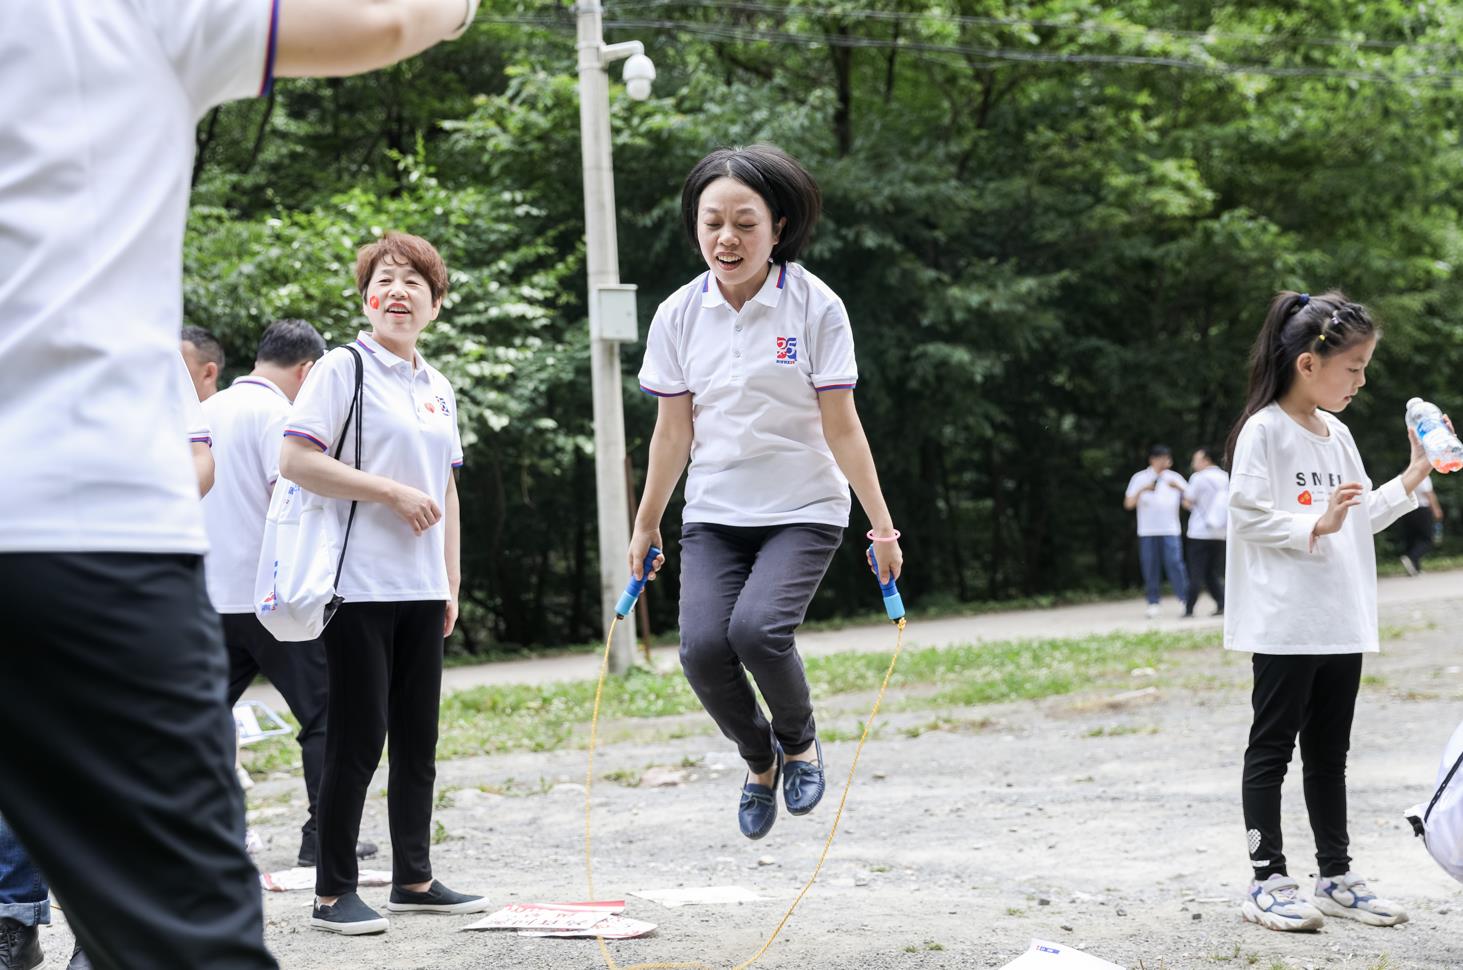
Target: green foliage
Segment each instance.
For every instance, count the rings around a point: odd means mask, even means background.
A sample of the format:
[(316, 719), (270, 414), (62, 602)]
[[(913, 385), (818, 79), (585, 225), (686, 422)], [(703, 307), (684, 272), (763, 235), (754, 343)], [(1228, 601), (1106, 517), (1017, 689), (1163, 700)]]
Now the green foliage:
[[(639, 285), (642, 333), (659, 301), (700, 269), (679, 228), (679, 185), (690, 164), (716, 144), (774, 140), (802, 159), (823, 185), (826, 213), (805, 261), (851, 308), (860, 361), (859, 405), (909, 559), (906, 600), (974, 601), (1116, 589), (1134, 581), (1137, 557), (1121, 488), (1156, 439), (1186, 450), (1222, 441), (1240, 405), (1250, 345), (1274, 289), (1340, 287), (1377, 309), (1387, 328), (1365, 392), (1345, 415), (1378, 482), (1406, 459), (1400, 404), (1413, 394), (1446, 398), (1463, 361), (1457, 75), (1463, 14), (1447, 5), (1232, 2), (1204, 6), (1163, 0), (1103, 7), (1066, 0), (975, 5), (889, 0), (654, 4), (625, 0), (608, 17), (670, 25), (614, 30), (609, 39), (643, 38), (659, 69), (655, 98), (642, 104), (612, 95), (621, 276)], [(278, 315), (305, 316), (341, 341), (358, 326), (351, 269), (354, 248), (387, 227), (418, 231), (437, 242), (453, 271), (453, 293), (422, 349), (457, 387), (468, 454), (462, 480), (465, 574), (460, 650), (577, 642), (598, 637), (597, 568), (584, 302), (582, 201), (572, 19), (563, 7), (496, 1), (467, 38), (380, 74), (333, 81), (282, 81), (272, 103), (229, 105), (205, 121), (186, 251), (188, 321), (220, 332), (235, 364), (249, 360), (261, 326)], [(811, 609), (816, 619), (865, 611), (873, 588), (850, 541)], [(642, 469), (655, 406), (625, 381), (631, 463)], [(650, 602), (658, 629), (671, 625), (675, 556)], [(664, 530), (673, 553), (680, 515), (673, 503)], [(1439, 491), (1455, 515), (1462, 497), (1450, 480)], [(623, 350), (627, 379), (643, 348)]]

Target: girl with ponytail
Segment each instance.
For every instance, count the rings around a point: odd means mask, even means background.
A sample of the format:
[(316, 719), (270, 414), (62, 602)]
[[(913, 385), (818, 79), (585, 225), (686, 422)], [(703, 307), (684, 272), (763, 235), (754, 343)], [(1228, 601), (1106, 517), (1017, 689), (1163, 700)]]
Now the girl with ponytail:
[[(1351, 868), (1347, 825), (1345, 767), (1364, 654), (1379, 651), (1373, 535), (1418, 505), (1415, 490), (1432, 469), (1416, 437), (1409, 431), (1412, 459), (1400, 475), (1373, 489), (1349, 429), (1337, 418), (1365, 384), (1365, 371), (1377, 345), (1378, 331), (1367, 308), (1334, 291), (1316, 297), (1284, 291), (1273, 299), (1253, 352), (1247, 401), (1227, 443), (1231, 477), (1226, 586), (1225, 647), (1253, 654), (1253, 720), (1244, 761), (1242, 798), (1253, 879), (1242, 909), (1246, 919), (1276, 930), (1314, 930), (1322, 925), (1323, 914), (1388, 926), (1408, 919), (1400, 907), (1373, 894)], [(1318, 877), (1311, 903), (1301, 898), (1297, 881), (1288, 876), (1281, 835), (1281, 787), (1298, 735), (1304, 766), (1304, 793), (1317, 851)]]

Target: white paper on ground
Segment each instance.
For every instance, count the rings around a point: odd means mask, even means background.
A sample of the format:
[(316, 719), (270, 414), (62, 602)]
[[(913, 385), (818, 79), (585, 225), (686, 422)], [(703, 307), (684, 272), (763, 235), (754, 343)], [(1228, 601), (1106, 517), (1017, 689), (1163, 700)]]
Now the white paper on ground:
[(1125, 968), (1083, 953), (1066, 945), (1034, 939), (1028, 951), (1004, 966), (1001, 970), (1125, 970)]
[(714, 887), (690, 887), (669, 889), (634, 891), (631, 895), (650, 900), (668, 908), (673, 908), (686, 905), (723, 905), (761, 900), (765, 898), (743, 887), (737, 886), (718, 886)]
[(599, 936), (606, 939), (630, 939), (646, 935), (657, 929), (655, 924), (612, 914), (587, 929), (561, 931), (519, 930), (516, 935), (526, 937), (588, 938)]
[[(313, 867), (297, 867), (270, 873), (260, 873), (261, 886), (265, 891), (278, 892), (314, 890), (316, 871)], [(358, 886), (385, 886), (391, 883), (391, 872), (382, 870), (363, 869), (358, 872)]]
[(469, 930), (486, 930), (501, 929), (532, 930), (544, 932), (568, 932), (584, 930), (611, 916), (617, 916), (625, 910), (624, 900), (608, 901), (540, 904), (536, 903), (512, 903), (462, 929)]

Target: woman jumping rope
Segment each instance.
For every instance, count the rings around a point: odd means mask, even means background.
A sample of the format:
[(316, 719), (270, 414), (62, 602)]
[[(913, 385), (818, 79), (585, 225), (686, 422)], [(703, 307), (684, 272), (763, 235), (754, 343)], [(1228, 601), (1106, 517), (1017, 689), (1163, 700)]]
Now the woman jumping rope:
[[(1379, 336), (1368, 310), (1334, 291), (1316, 297), (1284, 291), (1274, 298), (1254, 348), (1247, 402), (1226, 449), (1232, 455), (1225, 620), (1225, 648), (1253, 653), (1253, 720), (1244, 761), (1242, 798), (1253, 879), (1242, 908), (1245, 919), (1281, 931), (1318, 929), (1325, 914), (1383, 926), (1404, 922), (1408, 916), (1395, 904), (1376, 896), (1351, 869), (1347, 823), (1346, 761), (1364, 654), (1378, 652), (1377, 588), (1373, 536), (1418, 504), (1414, 492), (1432, 468), (1411, 431), (1411, 460), (1400, 475), (1373, 489), (1349, 429), (1336, 417), (1360, 391)], [(1304, 794), (1317, 851), (1318, 877), (1310, 903), (1301, 898), (1282, 851), (1281, 787), (1298, 735), (1304, 767)]]
[[(852, 395), (858, 377), (850, 323), (843, 303), (825, 284), (797, 263), (821, 211), (821, 194), (814, 180), (796, 161), (777, 148), (762, 145), (714, 151), (692, 169), (682, 189), (682, 215), (687, 235), (709, 268), (660, 304), (650, 329), (639, 383), (659, 401), (644, 490), (629, 550), (630, 569), (638, 579), (650, 547), (663, 547), (658, 524), (689, 458), (681, 542), (680, 659), (688, 681), (707, 711), (749, 766), (737, 809), (742, 835), (763, 838), (776, 820), (778, 779), (788, 813), (806, 815), (823, 796), (825, 782), (809, 687), (793, 638), (849, 524), (850, 484), (871, 524), (881, 582), (901, 573), (902, 555)], [(768, 704), (770, 724), (746, 679), (749, 672)]]

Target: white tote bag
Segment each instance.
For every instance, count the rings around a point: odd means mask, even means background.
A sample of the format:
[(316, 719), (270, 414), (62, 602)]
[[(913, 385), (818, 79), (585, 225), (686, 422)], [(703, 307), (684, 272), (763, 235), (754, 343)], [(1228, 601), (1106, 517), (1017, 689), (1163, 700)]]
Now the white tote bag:
[(1451, 737), (1439, 766), (1434, 793), (1428, 803), (1415, 806), (1406, 813), (1417, 835), (1423, 837), (1427, 849), (1440, 866), (1456, 879), (1463, 883), (1463, 725), (1459, 725)]
[[(276, 483), (266, 519), (254, 587), (255, 612), (263, 626), (279, 641), (304, 641), (318, 638), (342, 601), (336, 591), (358, 502), (352, 501), (347, 512), (343, 501), (319, 496), (282, 477)], [(363, 363), (355, 347), (347, 347), (355, 358), (355, 392), (333, 456), (338, 460), (354, 417), (355, 467), (361, 468), (363, 393)]]

